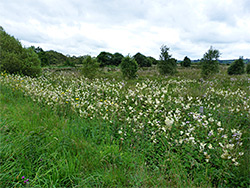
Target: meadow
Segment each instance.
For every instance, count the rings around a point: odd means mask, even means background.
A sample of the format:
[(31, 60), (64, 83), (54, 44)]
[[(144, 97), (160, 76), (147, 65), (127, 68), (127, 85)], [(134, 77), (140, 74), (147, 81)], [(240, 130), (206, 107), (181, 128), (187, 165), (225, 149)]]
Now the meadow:
[(225, 67), (221, 66), (220, 73), (205, 80), (200, 77), (200, 68), (178, 68), (178, 73), (174, 76), (165, 77), (158, 74), (154, 68), (142, 69), (138, 72), (138, 78), (134, 80), (124, 80), (118, 70), (114, 69), (104, 70), (93, 80), (85, 78), (76, 70), (72, 71), (45, 71), (42, 76), (37, 78), (1, 73), (0, 79), (1, 89), (1, 156), (0, 163), (1, 167), (0, 180), (0, 187), (130, 187), (249, 187), (250, 124), (250, 77), (246, 74), (238, 76), (227, 76)]

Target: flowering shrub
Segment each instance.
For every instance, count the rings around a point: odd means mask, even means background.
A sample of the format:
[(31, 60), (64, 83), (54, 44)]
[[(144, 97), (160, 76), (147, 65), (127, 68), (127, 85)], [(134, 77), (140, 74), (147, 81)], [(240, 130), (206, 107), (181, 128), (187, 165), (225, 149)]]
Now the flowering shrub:
[[(151, 144), (152, 148), (141, 148), (140, 150), (150, 157), (154, 157), (157, 165), (167, 169), (168, 164), (172, 159), (168, 153), (177, 153), (181, 155), (189, 171), (195, 173), (195, 169), (202, 167), (206, 169), (217, 169), (216, 175), (209, 171), (207, 176), (211, 176), (216, 182), (216, 176), (223, 180), (230, 179), (232, 175), (224, 172), (230, 172), (234, 169), (237, 169), (240, 164), (240, 160), (244, 153), (242, 146), (242, 132), (239, 126), (247, 126), (248, 122), (244, 123), (233, 124), (224, 116), (250, 119), (250, 105), (249, 87), (239, 88), (236, 85), (243, 82), (249, 84), (250, 80), (244, 78), (229, 82), (231, 87), (219, 87), (219, 83), (217, 80), (211, 81), (204, 81), (203, 86), (196, 80), (166, 79), (159, 81), (147, 80), (130, 85), (125, 82), (103, 79), (90, 80), (73, 74), (69, 75), (60, 73), (48, 73), (43, 76), (38, 78), (23, 77), (6, 74), (2, 74), (0, 78), (0, 83), (22, 91), (25, 95), (30, 97), (35, 101), (51, 106), (52, 109), (66, 113), (65, 109), (73, 111), (77, 113), (84, 118), (94, 119), (98, 118), (106, 121), (115, 126), (115, 134), (122, 144), (128, 141), (131, 146), (135, 146), (145, 141)], [(200, 94), (192, 95), (188, 92), (190, 88), (199, 88)], [(160, 161), (164, 160), (164, 165)]]

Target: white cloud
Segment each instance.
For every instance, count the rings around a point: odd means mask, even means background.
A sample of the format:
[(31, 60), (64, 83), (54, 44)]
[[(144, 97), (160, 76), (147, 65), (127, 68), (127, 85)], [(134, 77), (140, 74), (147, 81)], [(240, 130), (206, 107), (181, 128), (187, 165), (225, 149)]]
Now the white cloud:
[(10, 0), (0, 2), (0, 23), (7, 32), (16, 37), (26, 46), (33, 45), (40, 46), (46, 50), (52, 49), (66, 54), (75, 55), (81, 55), (90, 54), (96, 56), (102, 51), (115, 52), (120, 52), (125, 55), (129, 54), (133, 55), (138, 52), (158, 58), (162, 44), (167, 45), (175, 58), (182, 59), (187, 55), (193, 59), (201, 58), (211, 45), (222, 52), (222, 59), (233, 58), (237, 58), (242, 55), (249, 58), (250, 45), (250, 2), (247, 0), (178, 0), (133, 0), (83, 0), (39, 0), (35, 1), (27, 0)]

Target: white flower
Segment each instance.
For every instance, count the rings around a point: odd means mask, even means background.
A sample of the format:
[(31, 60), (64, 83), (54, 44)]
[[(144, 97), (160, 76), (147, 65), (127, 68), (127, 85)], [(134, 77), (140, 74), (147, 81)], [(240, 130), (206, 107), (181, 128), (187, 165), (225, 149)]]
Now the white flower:
[(234, 146), (234, 144), (228, 144), (227, 143), (226, 148), (232, 150)]
[(213, 147), (211, 143), (208, 145), (209, 150), (210, 149), (213, 149)]
[(206, 143), (200, 143), (200, 150), (204, 150), (204, 148), (206, 145)]
[(239, 152), (240, 157), (241, 156), (244, 155), (244, 152)]
[(234, 165), (237, 166), (240, 164), (237, 162), (235, 162)]
[(166, 117), (165, 122), (165, 123), (169, 128), (173, 123), (174, 121), (173, 120), (168, 118), (169, 117)]

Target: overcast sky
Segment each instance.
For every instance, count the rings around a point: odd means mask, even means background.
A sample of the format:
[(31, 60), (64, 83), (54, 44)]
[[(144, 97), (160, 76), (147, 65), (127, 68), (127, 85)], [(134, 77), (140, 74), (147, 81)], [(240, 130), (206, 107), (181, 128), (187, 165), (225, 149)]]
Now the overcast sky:
[(221, 52), (221, 59), (230, 59), (239, 57), (250, 58), (250, 0), (0, 0), (0, 25), (4, 28), (6, 32), (14, 36), (21, 41), (24, 46), (28, 47), (32, 45), (41, 47), (45, 50), (54, 50), (66, 54), (79, 56), (88, 54), (92, 56), (97, 56), (101, 51), (105, 51), (113, 53), (119, 52), (125, 55), (133, 55), (139, 52), (147, 56), (153, 56), (159, 60), (160, 48), (163, 44), (168, 46), (173, 57), (182, 60), (186, 55), (192, 59), (200, 59), (207, 50), (212, 46)]

